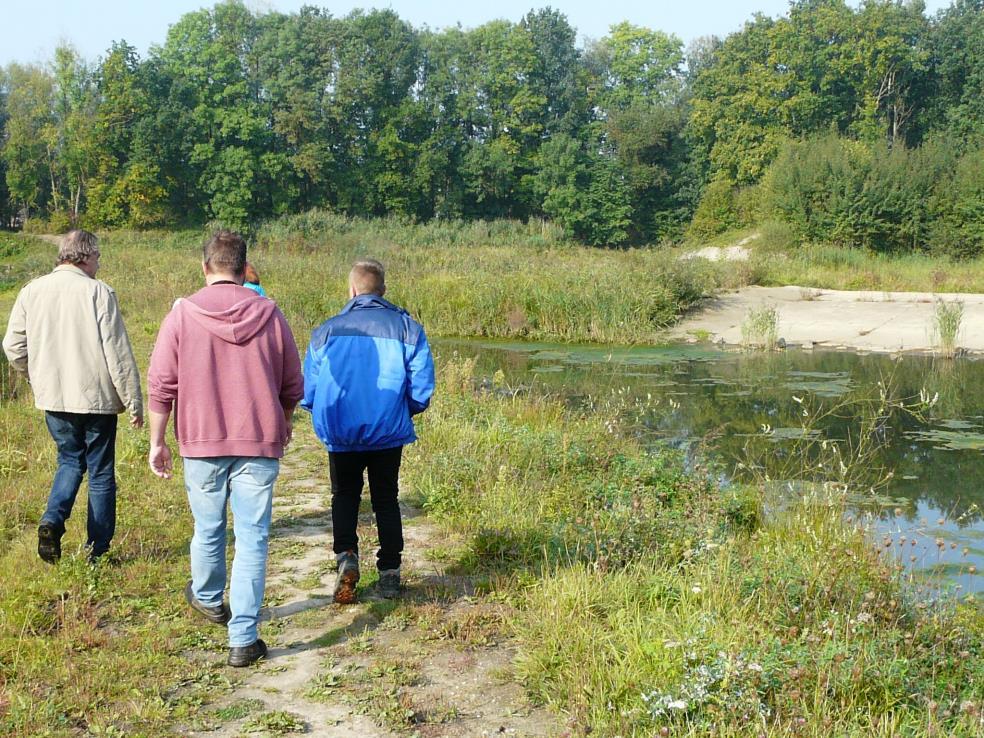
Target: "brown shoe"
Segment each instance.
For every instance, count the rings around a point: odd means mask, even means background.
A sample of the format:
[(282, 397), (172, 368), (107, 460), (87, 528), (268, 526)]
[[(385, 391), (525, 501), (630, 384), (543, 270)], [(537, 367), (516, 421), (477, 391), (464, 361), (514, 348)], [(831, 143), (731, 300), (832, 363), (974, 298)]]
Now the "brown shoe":
[(358, 555), (353, 551), (347, 551), (337, 556), (338, 571), (333, 595), (335, 603), (342, 604), (351, 604), (355, 602), (356, 596), (356, 586), (360, 578)]
[(220, 625), (226, 625), (230, 619), (231, 614), (227, 605), (223, 603), (217, 606), (207, 606), (203, 604), (194, 597), (192, 587), (192, 580), (187, 583), (184, 593), (186, 600), (193, 610), (197, 612), (213, 623)]

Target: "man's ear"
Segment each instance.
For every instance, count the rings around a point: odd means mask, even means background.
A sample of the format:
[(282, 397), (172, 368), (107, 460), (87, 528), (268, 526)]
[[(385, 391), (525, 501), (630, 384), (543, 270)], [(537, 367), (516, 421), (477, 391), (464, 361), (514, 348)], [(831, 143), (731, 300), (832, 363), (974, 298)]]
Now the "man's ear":
[(207, 277), (208, 273), (206, 262), (202, 261), (201, 263), (203, 275)]

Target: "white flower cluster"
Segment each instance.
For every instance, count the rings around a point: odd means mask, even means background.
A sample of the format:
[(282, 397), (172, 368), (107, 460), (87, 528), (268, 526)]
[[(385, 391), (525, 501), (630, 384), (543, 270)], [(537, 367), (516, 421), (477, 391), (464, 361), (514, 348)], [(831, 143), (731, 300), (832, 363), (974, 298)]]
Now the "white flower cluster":
[[(640, 695), (652, 717), (658, 719), (694, 712), (706, 704), (717, 704), (731, 708), (741, 705), (745, 707), (750, 706), (760, 715), (767, 716), (768, 708), (762, 702), (757, 689), (752, 683), (764, 670), (760, 664), (748, 660), (740, 654), (734, 656), (721, 651), (708, 663), (704, 663), (693, 650), (685, 653), (685, 669), (683, 678), (675, 691), (654, 691)], [(692, 645), (689, 640), (686, 644), (668, 642), (664, 645), (669, 648)]]

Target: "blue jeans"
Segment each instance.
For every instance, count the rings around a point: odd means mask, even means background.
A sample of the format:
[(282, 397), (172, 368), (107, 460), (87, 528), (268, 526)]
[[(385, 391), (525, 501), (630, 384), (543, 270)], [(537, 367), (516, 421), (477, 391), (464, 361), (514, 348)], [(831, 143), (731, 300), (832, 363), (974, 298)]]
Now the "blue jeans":
[(115, 531), (116, 513), (115, 445), (117, 429), (117, 415), (83, 414), (46, 411), (45, 416), (47, 428), (56, 445), (58, 466), (53, 481), (46, 509), (40, 521), (52, 525), (61, 534), (72, 511), (84, 475), (88, 472), (88, 496), (87, 545), (94, 556), (102, 555), (107, 551)]
[(230, 647), (248, 646), (257, 640), (257, 623), (264, 592), (273, 489), (279, 470), (279, 461), (273, 458), (227, 456), (204, 458), (183, 458), (184, 477), (194, 522), (194, 533), (190, 547), (193, 595), (202, 605), (221, 606), (226, 580), (226, 540), (227, 500), (232, 509), (235, 546), (229, 601), (231, 616), (228, 626)]

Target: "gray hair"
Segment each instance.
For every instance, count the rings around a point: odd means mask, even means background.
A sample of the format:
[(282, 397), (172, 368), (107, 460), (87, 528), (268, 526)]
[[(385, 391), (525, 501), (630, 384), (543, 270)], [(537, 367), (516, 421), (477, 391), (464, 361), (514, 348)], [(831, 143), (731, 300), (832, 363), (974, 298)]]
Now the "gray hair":
[(92, 254), (99, 254), (98, 239), (93, 233), (83, 230), (72, 230), (65, 234), (60, 241), (58, 259), (58, 263), (68, 263), (76, 265), (84, 263)]

